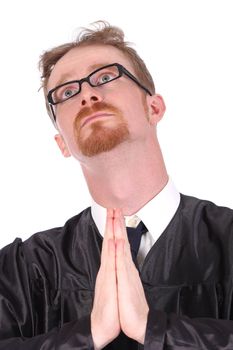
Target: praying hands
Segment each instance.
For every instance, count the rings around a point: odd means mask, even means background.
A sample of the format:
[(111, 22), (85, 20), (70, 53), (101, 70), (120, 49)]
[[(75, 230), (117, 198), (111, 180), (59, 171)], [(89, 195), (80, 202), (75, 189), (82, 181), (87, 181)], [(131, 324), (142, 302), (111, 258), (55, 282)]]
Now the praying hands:
[(117, 337), (121, 330), (129, 337), (142, 344), (144, 343), (148, 312), (149, 310), (140, 278), (137, 270), (132, 259), (123, 215), (120, 209), (107, 209), (107, 216), (106, 225), (101, 256), (101, 265), (96, 279), (94, 303), (91, 315), (91, 328), (93, 341), (96, 349), (101, 349)]

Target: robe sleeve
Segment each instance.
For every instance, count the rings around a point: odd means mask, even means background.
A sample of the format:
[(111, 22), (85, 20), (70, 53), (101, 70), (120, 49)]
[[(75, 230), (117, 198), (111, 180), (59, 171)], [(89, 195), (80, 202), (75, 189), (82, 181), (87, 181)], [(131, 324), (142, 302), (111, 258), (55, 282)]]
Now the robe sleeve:
[(73, 350), (71, 349), (80, 350), (88, 350), (86, 349), (94, 350), (94, 347), (89, 327), (89, 317), (78, 320), (78, 322), (72, 322), (65, 324), (59, 329), (54, 329), (49, 332), (48, 333), (29, 338), (21, 337), (14, 337), (14, 334), (10, 334), (8, 338), (2, 339), (0, 331), (0, 350), (54, 350), (62, 350), (66, 349)]
[(79, 350), (94, 349), (93, 340), (91, 334), (90, 319), (90, 315), (81, 318), (76, 321), (66, 323), (60, 327), (54, 328), (43, 334), (35, 335), (35, 319), (33, 311), (33, 306), (31, 295), (31, 283), (28, 271), (28, 267), (21, 248), (21, 239), (16, 239), (13, 243), (3, 248), (0, 252), (0, 350), (54, 350), (75, 349)]
[(227, 320), (208, 318), (191, 318), (184, 316), (179, 316), (175, 314), (167, 314), (162, 311), (149, 310), (145, 340), (143, 349), (148, 350), (184, 350), (188, 349), (197, 350), (218, 350), (233, 349), (233, 321)]

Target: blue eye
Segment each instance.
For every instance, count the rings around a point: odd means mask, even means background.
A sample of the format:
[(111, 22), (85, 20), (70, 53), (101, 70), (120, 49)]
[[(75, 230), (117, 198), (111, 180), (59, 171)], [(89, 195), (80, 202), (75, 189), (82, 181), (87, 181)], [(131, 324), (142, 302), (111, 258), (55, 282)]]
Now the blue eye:
[(58, 101), (65, 101), (65, 100), (70, 98), (75, 95), (79, 92), (79, 85), (73, 84), (72, 85), (68, 85), (62, 86), (55, 91), (53, 98)]
[(76, 93), (76, 90), (72, 89), (68, 88), (70, 89), (66, 89), (63, 93), (63, 96), (64, 98), (68, 98), (72, 96)]
[(118, 68), (114, 65), (109, 65), (111, 66), (104, 67), (94, 72), (90, 75), (90, 81), (92, 86), (97, 86), (105, 84), (119, 77), (119, 72)]
[(101, 85), (109, 82), (113, 80), (117, 77), (117, 74), (115, 72), (111, 71), (106, 71), (106, 68), (105, 71), (99, 71), (92, 76), (91, 79), (92, 84), (95, 86)]
[(105, 74), (101, 76), (99, 80), (99, 82), (100, 84), (105, 83), (112, 80), (114, 77), (110, 77), (112, 76), (109, 74)]

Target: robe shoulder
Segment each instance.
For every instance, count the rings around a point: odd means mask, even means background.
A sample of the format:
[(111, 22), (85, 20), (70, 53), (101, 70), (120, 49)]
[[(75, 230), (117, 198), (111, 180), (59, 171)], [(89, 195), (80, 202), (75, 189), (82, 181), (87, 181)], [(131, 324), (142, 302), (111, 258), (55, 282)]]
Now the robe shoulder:
[[(89, 207), (77, 215), (69, 219), (63, 227), (58, 227), (36, 233), (23, 242), (20, 238), (0, 250), (0, 305), (5, 317), (7, 326), (3, 337), (14, 335), (30, 337), (34, 334), (40, 334), (48, 332), (55, 327), (59, 328), (65, 323), (89, 317), (91, 310), (96, 276), (99, 268), (102, 239), (92, 219), (90, 209)], [(22, 326), (18, 326), (18, 320), (22, 320)]]
[(176, 219), (184, 220), (188, 224), (189, 228), (193, 226), (193, 230), (190, 230), (191, 234), (195, 233), (197, 230), (201, 233), (208, 231), (209, 237), (217, 236), (221, 239), (229, 238), (232, 233), (233, 223), (233, 210), (230, 208), (222, 206), (219, 206), (212, 202), (207, 200), (200, 199), (193, 197), (181, 194), (181, 200), (180, 205), (177, 211), (177, 215)]
[[(13, 242), (0, 250), (0, 272), (4, 275), (5, 271), (8, 279), (11, 275), (9, 271), (14, 272), (11, 280), (8, 285), (13, 284), (16, 271), (19, 277), (21, 273), (18, 267), (22, 265), (24, 268), (23, 274), (28, 274), (32, 285), (36, 282), (36, 287), (44, 283), (48, 284), (49, 289), (55, 291), (63, 289), (67, 289), (76, 287), (92, 289), (95, 282), (95, 277), (99, 264), (99, 259), (102, 239), (92, 218), (90, 206), (77, 215), (72, 217), (61, 227), (56, 227), (36, 233), (23, 242), (20, 238), (16, 238)], [(74, 281), (67, 278), (67, 274), (74, 275), (83, 276), (83, 279), (78, 278)], [(89, 268), (91, 265), (92, 271)], [(90, 281), (91, 276), (93, 277)]]
[(182, 207), (186, 207), (187, 209), (191, 208), (195, 208), (199, 207), (204, 210), (215, 213), (215, 212), (220, 213), (227, 213), (232, 216), (233, 216), (233, 209), (225, 206), (221, 206), (209, 200), (197, 198), (198, 197), (191, 196), (184, 194), (180, 193), (181, 197), (181, 204), (183, 204)]
[[(165, 287), (170, 286), (182, 286), (203, 283), (216, 283), (220, 280), (231, 280), (233, 271), (233, 256), (232, 252), (233, 244), (233, 210), (229, 208), (218, 206), (212, 202), (181, 194), (181, 199), (180, 204), (174, 216), (162, 234), (149, 252), (144, 262), (141, 273), (141, 277), (145, 283), (153, 286), (158, 285)], [(160, 268), (153, 268), (157, 266)]]

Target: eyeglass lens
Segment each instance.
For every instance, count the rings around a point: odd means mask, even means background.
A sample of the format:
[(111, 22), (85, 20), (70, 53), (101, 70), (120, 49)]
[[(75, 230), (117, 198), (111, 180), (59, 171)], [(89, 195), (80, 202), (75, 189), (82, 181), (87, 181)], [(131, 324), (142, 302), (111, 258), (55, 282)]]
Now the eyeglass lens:
[(64, 84), (53, 91), (52, 96), (53, 102), (56, 103), (62, 102), (66, 100), (79, 93), (81, 89), (81, 85), (84, 81), (88, 81), (89, 82), (91, 86), (99, 86), (110, 82), (115, 79), (117, 79), (120, 75), (120, 73), (118, 67), (113, 65), (114, 66), (104, 67), (99, 70), (94, 72), (87, 77), (89, 78), (85, 78), (80, 81), (75, 81)]

